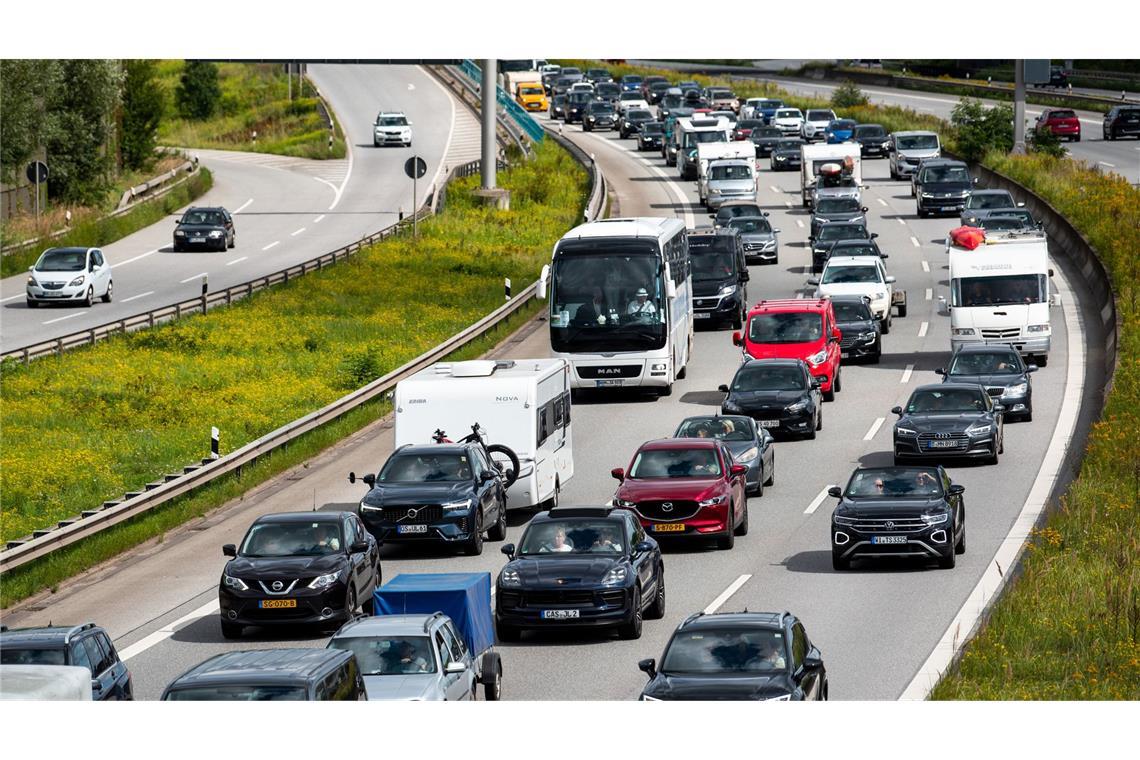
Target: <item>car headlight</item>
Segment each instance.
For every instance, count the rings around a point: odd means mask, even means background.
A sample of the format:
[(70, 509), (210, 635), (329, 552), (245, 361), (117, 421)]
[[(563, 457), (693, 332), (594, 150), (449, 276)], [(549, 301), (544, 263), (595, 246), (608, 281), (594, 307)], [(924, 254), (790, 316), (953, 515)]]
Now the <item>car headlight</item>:
[(771, 240), (764, 241), (762, 250), (766, 251), (773, 250), (776, 246), (777, 241), (774, 239), (769, 239)]
[(874, 292), (873, 300), (881, 300), (886, 297), (886, 293), (882, 291)]
[(640, 701), (662, 701), (662, 700), (646, 695), (642, 694), (640, 699), (642, 700)]
[(785, 161), (787, 157), (783, 155), (776, 155), (775, 158), (776, 161)]
[(856, 518), (852, 518), (838, 515), (833, 515), (833, 520), (838, 524), (848, 526), (853, 526), (857, 524)]
[(379, 505), (371, 505), (366, 503), (362, 500), (359, 505), (359, 510), (362, 512), (377, 512), (382, 511), (382, 507)]
[(981, 436), (990, 434), (993, 427), (989, 422), (984, 422), (982, 423), (976, 423), (967, 428), (965, 432), (971, 436)]
[(38, 283), (33, 276), (29, 276), (27, 280), (27, 285), (34, 286), (38, 286)]
[(974, 328), (953, 328), (952, 334), (958, 336), (971, 336), (976, 334)]
[(85, 281), (85, 275), (80, 275), (72, 280), (69, 284), (69, 287), (72, 287), (82, 285)]
[(340, 576), (340, 571), (321, 575), (313, 579), (313, 581), (307, 586), (311, 589), (321, 589), (329, 587), (336, 583)]
[(877, 335), (876, 331), (872, 330), (870, 331), (866, 331), (859, 334), (858, 339), (865, 342), (869, 342), (874, 340)]
[(889, 148), (889, 141), (885, 141), (880, 144), (881, 149), (885, 150)]
[(688, 153), (688, 157), (691, 158), (695, 158), (697, 154), (697, 152), (695, 148)]
[(624, 584), (627, 578), (628, 573), (624, 566), (619, 566), (610, 569), (602, 581), (602, 586), (614, 586)]
[(1035, 333), (1044, 332), (1048, 332), (1050, 328), (1050, 324), (1036, 324), (1034, 325), (1028, 325), (1026, 329), (1027, 332)]
[(784, 694), (774, 697), (769, 697), (762, 701), (790, 701), (792, 695), (788, 694)]
[(470, 509), (472, 503), (471, 499), (464, 499), (464, 500), (443, 504), (441, 508), (445, 511), (458, 511)]
[(785, 407), (785, 412), (792, 414), (796, 414), (807, 410), (808, 403), (806, 399), (804, 399), (793, 403)]
[(916, 436), (917, 432), (916, 430), (900, 426), (896, 426), (895, 429), (896, 434), (904, 436)]
[(521, 586), (521, 581), (518, 573), (516, 570), (506, 569), (502, 571), (499, 580), (499, 585), (503, 586), (514, 587)]
[(239, 591), (246, 591), (249, 587), (242, 579), (224, 574), (223, 575), (222, 582), (225, 587)]
[(742, 408), (738, 404), (726, 401), (722, 405), (723, 412), (735, 414), (742, 413)]
[(754, 446), (735, 457), (735, 460), (740, 463), (747, 463), (751, 462), (757, 458), (759, 454), (759, 448)]
[(702, 507), (714, 506), (719, 504), (725, 501), (726, 497), (725, 495), (719, 495), (699, 502), (699, 506)]
[(614, 506), (620, 508), (636, 508), (636, 502), (619, 498), (614, 496), (613, 503)]
[(719, 195), (723, 192), (719, 189), (715, 188), (711, 188), (710, 190), (710, 194), (714, 194)]
[(948, 513), (942, 512), (944, 513), (930, 514), (924, 514), (922, 518), (925, 524), (929, 526), (944, 523), (948, 521), (949, 517)]
[(826, 361), (827, 357), (827, 351), (824, 349), (808, 357), (808, 363), (815, 365), (819, 365)]
[(930, 199), (934, 198), (934, 194), (930, 193), (922, 192), (921, 197), (925, 199)]
[(735, 283), (731, 285), (727, 285), (722, 287), (719, 292), (719, 296), (726, 296), (734, 294), (737, 291), (738, 287)]
[(186, 233), (183, 230), (179, 229), (174, 231), (174, 235), (178, 237), (184, 237)]
[(224, 233), (220, 230), (211, 230), (208, 237), (215, 238), (221, 237)]
[(1028, 391), (1028, 383), (1021, 383), (1006, 387), (1002, 394), (1003, 397), (1008, 397), (1025, 395)]

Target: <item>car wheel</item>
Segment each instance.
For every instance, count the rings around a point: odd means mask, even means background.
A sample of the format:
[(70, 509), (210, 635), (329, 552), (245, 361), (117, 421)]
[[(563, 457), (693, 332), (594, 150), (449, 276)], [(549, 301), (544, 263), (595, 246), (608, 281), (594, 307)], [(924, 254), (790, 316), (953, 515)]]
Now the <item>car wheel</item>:
[(879, 364), (881, 360), (881, 356), (882, 354), (881, 350), (871, 356), (870, 360), (869, 360), (871, 364)]
[(222, 620), (221, 623), (221, 631), (224, 638), (230, 640), (239, 639), (242, 634), (244, 626)]
[(488, 531), (487, 536), (489, 540), (496, 541), (501, 541), (506, 538), (507, 530), (506, 504), (504, 500), (499, 506), (499, 516), (494, 525)]
[(746, 488), (746, 497), (753, 496), (757, 498), (761, 498), (764, 496), (765, 478), (765, 474), (763, 471), (763, 466), (761, 461), (761, 471), (759, 479), (756, 486), (749, 491)]
[(995, 442), (994, 447), (990, 457), (987, 458), (987, 464), (994, 465), (999, 464), (1000, 450)]
[(657, 572), (657, 589), (653, 603), (647, 611), (645, 616), (650, 619), (664, 619), (666, 612), (666, 591), (664, 570), (662, 565), (658, 565)]
[(815, 421), (815, 423), (806, 435), (807, 440), (813, 440), (817, 437), (817, 432), (822, 426), (822, 416), (821, 412), (817, 411), (817, 415)]
[(775, 461), (775, 454), (773, 453), (772, 465), (769, 472), (765, 473), (767, 477), (764, 481), (764, 485), (770, 487), (774, 485)]
[(1074, 142), (1079, 142), (1081, 141), (1081, 137), (1078, 133), (1073, 139)]
[(628, 640), (635, 640), (640, 638), (642, 633), (643, 613), (641, 606), (641, 591), (638, 586), (634, 591), (632, 616), (630, 622), (620, 626), (618, 632), (621, 639)]
[(85, 298), (82, 304), (86, 307), (91, 307), (94, 302), (94, 296), (93, 285), (88, 290)]
[(832, 554), (832, 560), (833, 570), (840, 571), (845, 571), (850, 569), (850, 560), (842, 557), (840, 555), (837, 551), (833, 549)]
[(380, 147), (380, 145), (379, 141), (374, 140), (374, 147)]
[(496, 632), (499, 639), (504, 642), (516, 642), (520, 640), (521, 636), (521, 629), (500, 622), (496, 620)]
[(367, 616), (375, 616), (375, 600), (374, 596), (370, 595), (365, 601), (360, 604), (360, 608), (362, 613)]
[(838, 393), (842, 391), (841, 378), (841, 370), (836, 372), (834, 379), (834, 392)]
[(906, 464), (905, 459), (897, 454), (893, 454), (893, 462), (894, 466), (903, 466)]
[(903, 303), (905, 304), (900, 304), (897, 308), (897, 314), (899, 318), (905, 318), (907, 315), (907, 304)]
[(735, 544), (735, 528), (730, 524), (727, 530), (727, 534), (717, 538), (717, 548), (723, 550), (731, 550)]
[(745, 317), (743, 310), (733, 317), (732, 324), (732, 329), (737, 330), (743, 329), (742, 328)]
[(836, 389), (834, 379), (830, 390), (824, 391), (822, 395), (824, 400), (829, 402), (834, 401), (835, 397)]
[(1047, 366), (1048, 360), (1048, 354), (1042, 354), (1036, 357), (1036, 363), (1038, 367), (1043, 367)]
[(924, 218), (929, 214), (920, 206), (916, 206), (916, 210), (918, 217)]
[(27, 299), (26, 301), (28, 309), (33, 309), (38, 308), (39, 303), (31, 299)]
[(660, 397), (668, 397), (672, 395), (673, 390), (672, 383), (662, 388), (657, 388), (657, 395), (660, 399)]
[(1030, 404), (1027, 409), (1022, 418), (1023, 422), (1032, 422), (1033, 418), (1032, 406)]
[(474, 528), (469, 539), (465, 542), (464, 547), (465, 554), (472, 556), (477, 556), (481, 555), (483, 548), (483, 520), (481, 512), (476, 514), (476, 520)]
[(749, 528), (749, 513), (746, 499), (744, 504), (743, 517), (740, 524), (735, 530), (735, 534), (739, 536), (744, 536), (748, 534)]
[(174, 243), (173, 246), (173, 252), (181, 252), (183, 251), (183, 247), (176, 243)]
[(484, 697), (486, 701), (500, 701), (502, 692), (502, 672), (501, 659), (494, 656), (494, 665), (492, 666), (494, 670), (493, 676), (490, 681), (484, 684)]
[(236, 234), (235, 234), (231, 236), (228, 246), (231, 249), (235, 248), (236, 244)]
[(891, 323), (892, 321), (889, 312), (885, 318), (881, 320), (882, 334), (889, 334), (891, 327)]
[(965, 537), (965, 527), (963, 524), (962, 532), (960, 537), (958, 541), (955, 545), (954, 550), (955, 554), (960, 555), (964, 554), (966, 550)]
[(105, 293), (101, 298), (102, 302), (107, 303), (111, 303), (113, 298), (113, 280), (108, 282), (107, 289)]
[(954, 550), (951, 550), (947, 555), (943, 556), (938, 559), (938, 566), (942, 569), (953, 569), (956, 565), (956, 554)]
[(357, 593), (355, 587), (350, 586), (346, 594), (345, 609), (345, 619), (351, 621), (355, 616), (358, 606)]

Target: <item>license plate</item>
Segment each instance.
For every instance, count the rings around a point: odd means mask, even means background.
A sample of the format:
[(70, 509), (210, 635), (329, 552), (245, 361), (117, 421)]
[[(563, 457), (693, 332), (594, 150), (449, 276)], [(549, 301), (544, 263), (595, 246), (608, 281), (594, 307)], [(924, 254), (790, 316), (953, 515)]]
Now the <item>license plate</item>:
[(652, 526), (654, 532), (660, 533), (665, 532), (684, 532), (686, 528), (683, 523), (665, 523), (663, 524), (656, 524)]
[(850, 358), (850, 352), (841, 352), (841, 359), (845, 359)]
[(263, 609), (274, 609), (297, 608), (297, 601), (294, 599), (265, 599), (263, 600), (259, 600), (259, 607)]
[(564, 610), (542, 610), (540, 614), (542, 619), (575, 619), (580, 617), (580, 611), (576, 609), (568, 609)]
[(895, 535), (889, 536), (872, 536), (871, 544), (903, 544), (907, 543), (907, 536)]
[(936, 440), (932, 441), (928, 441), (927, 449), (940, 449), (957, 448), (959, 444), (957, 441), (949, 440)]
[(427, 525), (423, 524), (416, 524), (414, 525), (401, 525), (397, 526), (397, 532), (401, 534), (421, 534), (427, 532)]
[(190, 243), (203, 243), (205, 242), (205, 238), (201, 237), (194, 237), (190, 238)]
[(757, 420), (756, 423), (759, 427), (764, 428), (777, 428), (781, 425), (779, 420)]
[(711, 313), (705, 312), (694, 312), (694, 319), (708, 319), (711, 317)]
[(608, 379), (604, 380), (596, 380), (596, 387), (620, 387), (623, 385), (623, 381), (619, 379)]

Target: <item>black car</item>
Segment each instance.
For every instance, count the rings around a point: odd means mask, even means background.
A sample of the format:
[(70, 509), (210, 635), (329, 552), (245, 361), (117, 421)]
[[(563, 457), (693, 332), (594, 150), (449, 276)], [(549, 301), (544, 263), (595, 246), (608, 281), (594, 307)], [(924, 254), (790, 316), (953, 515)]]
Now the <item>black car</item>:
[(825, 223), (841, 221), (848, 222), (861, 222), (866, 224), (867, 207), (862, 205), (858, 199), (853, 197), (822, 197), (813, 205), (810, 223), (809, 240), (814, 240), (820, 226)]
[(854, 295), (837, 295), (831, 297), (836, 316), (836, 324), (841, 333), (841, 360), (845, 362), (850, 360), (866, 358), (872, 363), (879, 364), (882, 352), (882, 333), (880, 320), (876, 319), (871, 311), (868, 298), (864, 296)]
[(691, 260), (693, 299), (693, 313), (695, 322), (730, 324), (735, 329), (740, 329), (747, 314), (748, 305), (747, 284), (749, 277), (741, 237), (736, 230), (726, 227), (691, 230), (688, 234), (689, 252)]
[(219, 584), (220, 621), (224, 638), (239, 638), (245, 626), (263, 626), (309, 624), (332, 627), (352, 619), (360, 609), (371, 615), (374, 591), (381, 581), (378, 543), (355, 514), (348, 512), (318, 512), (271, 513), (258, 518), (250, 527), (239, 547), (229, 544), (223, 546), (223, 554), (231, 558), (225, 566)]
[(619, 98), (621, 91), (620, 85), (611, 81), (598, 83), (595, 88), (595, 98), (602, 99), (616, 104)]
[(770, 169), (774, 171), (797, 169), (801, 166), (802, 160), (801, 149), (804, 144), (802, 138), (795, 137), (791, 138), (784, 137), (774, 144), (770, 152)]
[(970, 194), (960, 215), (960, 221), (962, 225), (975, 225), (978, 220), (987, 215), (1016, 209), (1023, 204), (1016, 203), (1009, 191), (1002, 189), (975, 189)]
[(673, 434), (673, 438), (715, 438), (723, 441), (729, 450), (735, 463), (746, 465), (748, 469), (746, 476), (746, 495), (763, 497), (764, 487), (773, 485), (775, 464), (774, 459), (775, 453), (774, 438), (766, 429), (759, 427), (752, 418), (744, 415), (718, 415), (691, 416), (681, 422)]
[(618, 124), (620, 138), (624, 139), (637, 132), (641, 125), (647, 123), (656, 121), (650, 110), (637, 108), (627, 110), (621, 117)]
[(743, 700), (774, 701), (827, 700), (828, 680), (821, 653), (810, 641), (802, 623), (792, 613), (746, 612), (697, 613), (686, 618), (676, 629), (664, 651), (659, 670), (655, 659), (641, 660), (637, 666), (651, 678), (639, 697), (643, 701), (700, 700)]
[(664, 121), (678, 109), (684, 107), (684, 102), (683, 97), (679, 92), (675, 92), (675, 88), (669, 88), (662, 96), (658, 104), (658, 120)]
[(861, 157), (886, 157), (889, 144), (888, 134), (882, 125), (876, 124), (859, 124), (854, 127), (852, 140), (860, 144)]
[[(383, 543), (431, 543), (459, 547), (467, 554), (477, 555), (482, 553), (484, 530), (492, 541), (504, 540), (506, 533), (506, 492), (500, 472), (487, 457), (481, 444), (432, 444), (428, 445), (405, 445), (394, 451), (377, 475), (364, 475), (362, 480), (370, 489), (359, 504), (359, 514), (368, 530)], [(350, 473), (350, 482), (356, 482), (355, 473)]]
[(1140, 106), (1132, 105), (1118, 105), (1113, 107), (1104, 115), (1102, 128), (1103, 140), (1115, 140), (1125, 136), (1133, 136), (1140, 137)]
[(993, 401), (983, 386), (977, 384), (947, 383), (921, 386), (912, 393), (905, 407), (894, 407), (891, 411), (899, 416), (894, 429), (894, 462), (899, 465), (908, 458), (940, 460), (946, 458), (979, 458), (996, 465), (1003, 450), (1004, 437), (1003, 418), (1004, 406)]
[(611, 130), (615, 127), (617, 116), (613, 103), (606, 100), (595, 100), (587, 104), (583, 118), (583, 131), (606, 130)]
[(236, 245), (236, 235), (232, 215), (224, 207), (190, 207), (183, 215), (177, 223), (173, 236), (173, 251), (179, 252), (193, 248), (202, 248), (223, 251)]
[(596, 85), (602, 83), (612, 83), (613, 79), (612, 75), (608, 70), (600, 68), (590, 68), (585, 73), (585, 80)]
[(812, 273), (822, 272), (824, 265), (829, 257), (832, 245), (838, 241), (845, 240), (871, 240), (873, 233), (868, 232), (864, 222), (853, 221), (849, 222), (829, 222), (821, 224), (816, 231), (815, 237), (811, 240), (812, 256)]
[(567, 96), (564, 94), (556, 94), (551, 97), (549, 109), (549, 116), (551, 120), (565, 119), (566, 101)]
[(91, 673), (92, 700), (133, 700), (133, 687), (131, 674), (120, 658), (112, 641), (104, 628), (90, 622), (81, 625), (4, 629), (0, 636), (0, 665), (44, 665), (84, 667)]
[(568, 93), (566, 97), (565, 116), (565, 122), (568, 124), (575, 122), (582, 122), (587, 105), (593, 100), (592, 94), (587, 92), (577, 92), (573, 93)]
[(192, 667), (168, 685), (162, 695), (161, 701), (361, 701), (367, 699), (365, 684), (355, 655), (349, 651), (333, 648), (280, 648), (264, 650), (233, 651), (216, 655)]
[(917, 169), (914, 179), (917, 215), (923, 218), (933, 213), (961, 212), (977, 180), (971, 177), (968, 166), (962, 161), (938, 158), (923, 160)]
[(755, 147), (757, 157), (770, 156), (776, 144), (784, 139), (783, 132), (778, 128), (767, 126), (753, 128), (749, 136)]
[(534, 516), (524, 532), (517, 550), (512, 543), (501, 548), (509, 560), (498, 576), (495, 598), (495, 625), (500, 640), (516, 641), (524, 629), (564, 629), (569, 627), (616, 628), (621, 639), (640, 639), (643, 618), (660, 619), (665, 615), (665, 583), (663, 559), (657, 542), (645, 533), (636, 516), (628, 510), (605, 507), (558, 507)]
[(719, 391), (727, 394), (720, 407), (723, 414), (743, 414), (755, 419), (759, 427), (775, 432), (803, 435), (814, 440), (817, 431), (822, 429), (822, 396), (819, 379), (813, 377), (806, 363), (800, 359), (750, 359), (739, 367), (730, 385), (719, 385)]
[(659, 103), (667, 90), (673, 86), (666, 80), (654, 81), (649, 83), (646, 93), (646, 101), (652, 105), (655, 105)]
[(551, 96), (563, 95), (567, 95), (571, 86), (578, 81), (581, 81), (580, 77), (576, 78), (571, 76), (562, 75), (555, 79), (550, 89)]
[(832, 564), (835, 570), (847, 570), (856, 558), (913, 557), (937, 561), (940, 567), (949, 569), (956, 565), (956, 555), (965, 553), (965, 534), (964, 487), (953, 483), (941, 465), (923, 466), (859, 468), (854, 471), (846, 487), (832, 486), (827, 493), (840, 500), (831, 517)]
[(639, 125), (637, 132), (637, 151), (650, 150), (660, 150), (663, 148), (664, 132), (664, 125), (658, 121), (648, 121)]
[(1036, 364), (1026, 364), (1017, 350), (1007, 345), (979, 344), (965, 344), (954, 353), (948, 369), (938, 368), (936, 372), (944, 377), (944, 382), (976, 384), (983, 386), (988, 394), (995, 399), (1004, 407), (1006, 416), (1015, 414), (1025, 421), (1032, 421), (1032, 387), (1030, 375), (1038, 370)]

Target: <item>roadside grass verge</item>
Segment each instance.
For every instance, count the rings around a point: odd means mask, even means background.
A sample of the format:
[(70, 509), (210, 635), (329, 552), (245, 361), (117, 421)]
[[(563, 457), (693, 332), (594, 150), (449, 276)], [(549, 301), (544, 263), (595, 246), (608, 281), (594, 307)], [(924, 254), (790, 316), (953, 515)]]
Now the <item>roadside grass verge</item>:
[[(510, 212), (487, 208), (468, 192), (479, 184), (476, 176), (453, 183), (444, 212), (421, 223), (419, 239), (403, 236), (383, 241), (343, 263), (254, 295), (232, 306), (25, 365), (9, 362), (0, 365), (0, 425), (5, 433), (0, 458), (2, 537), (6, 541), (72, 516), (200, 459), (208, 451), (210, 426), (220, 428), (223, 454), (317, 409), (419, 355), (502, 304), (502, 278), (528, 284), (536, 278), (555, 241), (581, 218), (589, 175), (552, 141), (543, 141), (533, 160), (500, 174), (503, 186), (513, 192)], [(42, 578), (18, 582), (15, 573), (5, 575), (1, 600), (5, 606), (46, 585)], [(73, 560), (44, 560), (43, 566), (62, 564), (73, 574), (95, 550), (83, 548)], [(132, 535), (125, 528), (123, 539), (108, 540), (108, 551), (129, 547)], [(150, 536), (173, 525), (155, 517)]]

